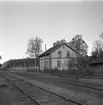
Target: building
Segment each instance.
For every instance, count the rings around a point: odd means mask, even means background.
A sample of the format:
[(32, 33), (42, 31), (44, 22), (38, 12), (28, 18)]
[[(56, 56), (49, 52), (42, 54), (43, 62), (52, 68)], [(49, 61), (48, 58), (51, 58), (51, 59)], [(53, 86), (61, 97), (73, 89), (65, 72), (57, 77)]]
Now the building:
[(2, 64), (2, 68), (13, 68), (18, 69), (21, 68), (19, 69), (24, 68), (38, 68), (39, 66), (39, 59), (37, 58), (38, 59), (32, 58), (24, 58), (20, 59), (14, 59), (7, 61)]
[(103, 57), (93, 57), (89, 62), (90, 67), (95, 68), (96, 68), (98, 72), (103, 72)]
[(71, 58), (75, 58), (80, 54), (77, 52), (65, 43), (61, 43), (61, 44), (56, 45), (52, 45), (54, 46), (50, 48), (39, 56), (40, 60), (40, 70), (49, 69), (56, 69), (54, 68), (62, 70), (67, 70), (69, 67), (69, 60), (70, 62)]

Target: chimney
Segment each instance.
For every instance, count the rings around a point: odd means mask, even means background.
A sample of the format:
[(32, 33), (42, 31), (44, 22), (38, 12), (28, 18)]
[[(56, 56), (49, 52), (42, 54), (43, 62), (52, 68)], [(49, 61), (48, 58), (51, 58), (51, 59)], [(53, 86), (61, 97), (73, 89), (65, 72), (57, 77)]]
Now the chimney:
[(47, 50), (46, 43), (45, 45), (45, 52)]

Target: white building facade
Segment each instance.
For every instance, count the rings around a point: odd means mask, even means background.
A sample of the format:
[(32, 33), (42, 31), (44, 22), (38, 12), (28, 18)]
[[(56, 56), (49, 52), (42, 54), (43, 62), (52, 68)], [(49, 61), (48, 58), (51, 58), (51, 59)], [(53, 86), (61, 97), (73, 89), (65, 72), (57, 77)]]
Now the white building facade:
[(70, 62), (71, 58), (75, 58), (79, 55), (78, 54), (75, 50), (70, 47), (65, 43), (61, 44), (54, 46), (43, 53), (39, 56), (40, 60), (40, 70), (50, 69), (54, 69), (65, 70), (69, 69), (69, 60)]

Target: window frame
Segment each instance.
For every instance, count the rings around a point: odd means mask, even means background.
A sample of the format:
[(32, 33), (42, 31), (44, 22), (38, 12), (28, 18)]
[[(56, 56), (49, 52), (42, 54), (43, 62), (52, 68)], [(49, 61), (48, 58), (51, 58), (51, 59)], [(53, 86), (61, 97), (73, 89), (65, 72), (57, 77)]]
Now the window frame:
[(67, 51), (67, 55), (66, 53), (67, 58), (71, 57), (70, 51)]
[(62, 56), (62, 51), (60, 49), (58, 52), (58, 58), (61, 58)]

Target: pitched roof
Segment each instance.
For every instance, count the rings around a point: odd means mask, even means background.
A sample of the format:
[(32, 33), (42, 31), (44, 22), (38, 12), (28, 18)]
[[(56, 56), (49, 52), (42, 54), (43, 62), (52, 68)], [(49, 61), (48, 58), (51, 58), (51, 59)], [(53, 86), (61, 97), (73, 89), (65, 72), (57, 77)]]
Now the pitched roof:
[(72, 48), (65, 43), (61, 43), (63, 44), (59, 44), (50, 48), (39, 56), (39, 57), (43, 57), (44, 56), (49, 55), (54, 51), (60, 47), (65, 44), (65, 45), (74, 51), (78, 54), (80, 55), (77, 51)]
[(93, 64), (98, 64), (103, 63), (103, 57), (97, 57), (95, 58), (94, 58), (88, 63)]
[(88, 56), (84, 58), (87, 62), (89, 62), (94, 58), (92, 56)]

